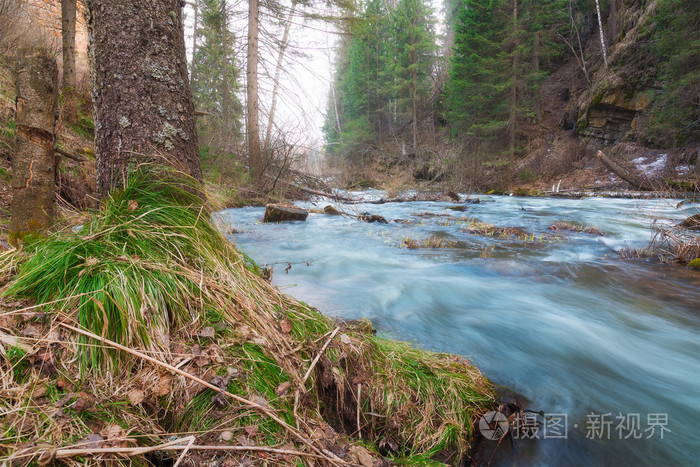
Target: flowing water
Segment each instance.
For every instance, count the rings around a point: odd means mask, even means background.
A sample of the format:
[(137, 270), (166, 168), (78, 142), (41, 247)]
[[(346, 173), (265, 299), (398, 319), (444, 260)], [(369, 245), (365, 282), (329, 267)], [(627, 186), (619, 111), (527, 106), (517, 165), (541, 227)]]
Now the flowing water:
[[(566, 427), (539, 432), (539, 441), (518, 441), (516, 451), (504, 443), (496, 452), (493, 465), (699, 465), (700, 432), (700, 274), (681, 267), (634, 260), (620, 260), (617, 250), (626, 246), (645, 247), (651, 236), (650, 223), (657, 218), (681, 219), (700, 210), (696, 204), (679, 213), (672, 202), (592, 198), (581, 200), (480, 196), (481, 204), (471, 204), (465, 213), (445, 209), (453, 203), (423, 202), (339, 206), (349, 212), (371, 211), (390, 220), (403, 219), (411, 223), (370, 224), (339, 216), (311, 214), (306, 222), (262, 224), (263, 207), (224, 210), (221, 220), (243, 232), (234, 236), (239, 246), (258, 263), (275, 265), (274, 284), (330, 315), (350, 319), (366, 317), (385, 335), (414, 342), (419, 347), (467, 356), (488, 378), (527, 397), (530, 408), (542, 411)], [(502, 227), (515, 225), (534, 235), (524, 241), (506, 238), (480, 237), (462, 231), (464, 215)], [(442, 237), (458, 248), (412, 250), (400, 247), (405, 237), (421, 240), (433, 234)], [(599, 228), (606, 236), (557, 231), (561, 238), (551, 240), (549, 226), (561, 220)], [(287, 274), (285, 261), (293, 264)]]

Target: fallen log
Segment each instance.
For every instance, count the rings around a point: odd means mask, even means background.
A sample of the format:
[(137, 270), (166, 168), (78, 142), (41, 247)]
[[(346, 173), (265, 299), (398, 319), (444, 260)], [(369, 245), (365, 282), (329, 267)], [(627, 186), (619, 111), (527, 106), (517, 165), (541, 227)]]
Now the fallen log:
[(304, 221), (308, 218), (308, 211), (304, 209), (292, 205), (282, 204), (267, 204), (265, 212), (263, 222), (273, 222)]
[(638, 189), (648, 191), (655, 191), (658, 189), (652, 183), (629, 170), (624, 168), (608, 157), (602, 151), (598, 150), (597, 153), (597, 158), (600, 159), (604, 166), (609, 170), (626, 182)]

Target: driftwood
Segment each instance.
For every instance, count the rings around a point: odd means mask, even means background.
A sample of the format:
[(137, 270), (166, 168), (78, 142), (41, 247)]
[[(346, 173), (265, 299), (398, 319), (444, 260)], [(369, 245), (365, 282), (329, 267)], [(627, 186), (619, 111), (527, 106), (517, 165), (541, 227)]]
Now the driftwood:
[(602, 151), (598, 150), (597, 153), (597, 158), (600, 159), (605, 167), (626, 182), (638, 189), (648, 191), (653, 191), (657, 190), (650, 181), (629, 170), (622, 167), (607, 156)]
[(272, 222), (301, 221), (305, 221), (308, 216), (308, 211), (304, 209), (292, 205), (280, 204), (268, 204), (264, 215), (263, 222)]

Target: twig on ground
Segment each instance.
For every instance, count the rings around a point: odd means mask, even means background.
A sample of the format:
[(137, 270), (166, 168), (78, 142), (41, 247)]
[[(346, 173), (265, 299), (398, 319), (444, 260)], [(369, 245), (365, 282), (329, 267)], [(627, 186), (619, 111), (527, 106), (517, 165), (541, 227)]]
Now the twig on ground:
[[(323, 452), (294, 428), (281, 419), (269, 409), (264, 406), (222, 389), (217, 386), (188, 373), (169, 364), (117, 343), (86, 330), (75, 327), (65, 323), (58, 323), (63, 327), (101, 342), (115, 348), (126, 352), (155, 364), (163, 367), (171, 371), (194, 381), (204, 386), (227, 396), (243, 404), (254, 408), (260, 411), (272, 419), (285, 429), (297, 439), (308, 446), (318, 454), (324, 457), (332, 463), (338, 463), (338, 459), (328, 458), (329, 456)], [(338, 327), (330, 338), (332, 338), (339, 329)]]

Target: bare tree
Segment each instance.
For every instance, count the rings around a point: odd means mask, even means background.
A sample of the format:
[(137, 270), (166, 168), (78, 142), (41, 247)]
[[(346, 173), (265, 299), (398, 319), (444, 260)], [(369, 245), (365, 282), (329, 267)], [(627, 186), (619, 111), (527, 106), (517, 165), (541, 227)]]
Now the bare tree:
[(276, 68), (273, 85), (272, 97), (265, 140), (268, 144), (271, 139), (272, 128), (273, 128), (280, 82), (284, 59), (287, 48), (288, 47), (290, 31), (293, 23), (293, 19), (297, 5), (297, 0), (292, 0), (292, 6), (289, 12), (282, 39), (280, 45)]
[(38, 232), (48, 227), (53, 221), (53, 206), (55, 187), (55, 161), (54, 157), (55, 135), (55, 116), (58, 94), (58, 71), (55, 58), (42, 49), (19, 49), (17, 54), (16, 77), (16, 126), (15, 151), (12, 161), (13, 176), (12, 181), (13, 196), (10, 229), (10, 242), (16, 245), (28, 234)]
[(608, 65), (606, 47), (603, 29), (602, 24), (600, 9), (599, 0), (595, 0), (596, 9), (597, 17), (599, 28), (599, 32), (602, 50), (604, 62), (605, 67), (609, 66)]
[(122, 185), (131, 164), (142, 160), (145, 155), (159, 154), (167, 157), (171, 163), (200, 181), (202, 177), (199, 159), (194, 107), (188, 79), (181, 6), (181, 0), (163, 0), (145, 3), (138, 0), (87, 0), (93, 97), (95, 116), (98, 190), (103, 196), (111, 189)]

